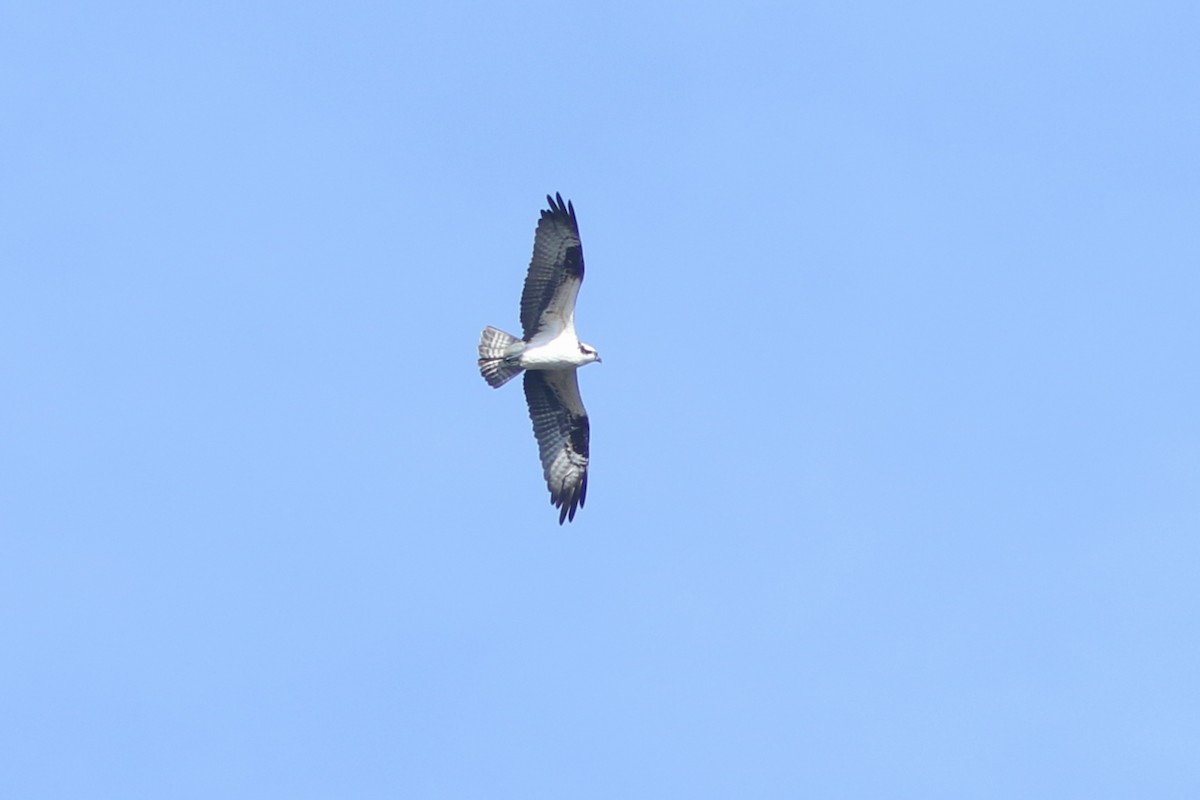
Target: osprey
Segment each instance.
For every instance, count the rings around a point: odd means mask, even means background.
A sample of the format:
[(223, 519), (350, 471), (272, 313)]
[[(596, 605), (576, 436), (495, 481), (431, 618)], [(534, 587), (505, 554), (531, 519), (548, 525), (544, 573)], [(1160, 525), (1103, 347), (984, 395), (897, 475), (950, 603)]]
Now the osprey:
[(577, 367), (602, 360), (594, 348), (578, 340), (574, 320), (575, 303), (584, 275), (584, 263), (575, 210), (558, 195), (547, 198), (549, 209), (542, 211), (536, 232), (533, 253), (521, 297), (520, 316), (524, 337), (520, 339), (489, 325), (483, 332), (478, 348), (480, 372), (489, 385), (496, 389), (524, 371), (524, 390), (552, 505), (560, 509), (559, 524), (574, 518), (577, 508), (585, 505), (589, 456), (589, 420), (578, 389)]

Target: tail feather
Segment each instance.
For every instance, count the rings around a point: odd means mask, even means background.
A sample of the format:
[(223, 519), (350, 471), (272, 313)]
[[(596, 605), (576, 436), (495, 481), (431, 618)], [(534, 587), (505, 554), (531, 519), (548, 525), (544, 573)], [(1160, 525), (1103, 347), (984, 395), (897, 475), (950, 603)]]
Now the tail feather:
[(492, 388), (498, 388), (522, 372), (523, 368), (516, 364), (514, 357), (520, 353), (520, 348), (513, 348), (514, 344), (521, 342), (518, 338), (490, 326), (483, 331), (479, 345), (479, 357), (478, 364), (482, 375)]

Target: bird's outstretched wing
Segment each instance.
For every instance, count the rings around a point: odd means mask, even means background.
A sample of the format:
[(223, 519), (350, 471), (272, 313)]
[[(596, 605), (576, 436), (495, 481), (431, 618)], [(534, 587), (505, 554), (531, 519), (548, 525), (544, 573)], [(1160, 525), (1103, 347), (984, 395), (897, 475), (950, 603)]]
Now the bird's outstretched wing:
[(547, 196), (549, 209), (542, 211), (536, 232), (533, 254), (522, 292), (520, 317), (525, 341), (529, 341), (541, 332), (552, 336), (573, 324), (575, 303), (584, 274), (584, 263), (577, 221), (571, 202), (564, 203), (560, 193), (553, 198)]
[(525, 373), (524, 388), (545, 477), (550, 492), (552, 505), (561, 509), (559, 523), (573, 519), (577, 508), (585, 506), (589, 452), (589, 420), (580, 396), (576, 369), (549, 371), (532, 370)]

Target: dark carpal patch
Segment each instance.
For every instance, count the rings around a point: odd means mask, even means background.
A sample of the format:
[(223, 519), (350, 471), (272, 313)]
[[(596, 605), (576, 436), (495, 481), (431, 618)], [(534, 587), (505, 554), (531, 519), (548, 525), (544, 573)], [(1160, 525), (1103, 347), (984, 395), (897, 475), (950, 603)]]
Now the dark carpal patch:
[(584, 266), (581, 246), (578, 245), (567, 248), (563, 262), (563, 271), (569, 276), (583, 278)]
[(570, 443), (573, 450), (586, 458), (589, 457), (590, 424), (587, 416), (573, 416), (571, 419)]

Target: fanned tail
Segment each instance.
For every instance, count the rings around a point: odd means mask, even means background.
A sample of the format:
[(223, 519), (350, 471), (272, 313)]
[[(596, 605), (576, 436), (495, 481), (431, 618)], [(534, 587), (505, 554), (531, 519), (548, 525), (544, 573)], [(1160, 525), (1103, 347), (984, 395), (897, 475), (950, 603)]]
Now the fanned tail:
[(523, 368), (518, 365), (516, 358), (522, 348), (513, 346), (521, 341), (516, 337), (488, 325), (483, 332), (480, 340), (478, 364), (482, 375), (490, 386), (498, 388), (522, 372)]

